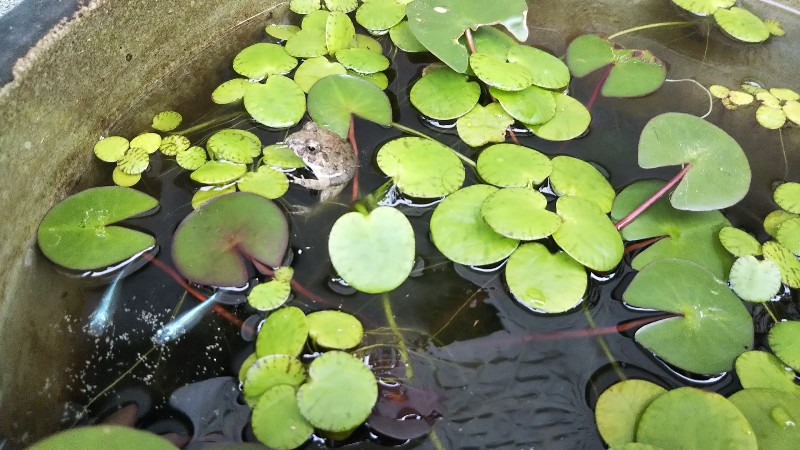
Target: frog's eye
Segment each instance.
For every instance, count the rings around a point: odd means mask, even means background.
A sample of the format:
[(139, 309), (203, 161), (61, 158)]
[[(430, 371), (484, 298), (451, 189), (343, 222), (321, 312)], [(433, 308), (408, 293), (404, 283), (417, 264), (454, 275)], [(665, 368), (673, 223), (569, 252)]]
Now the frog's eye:
[(318, 150), (318, 146), (315, 144), (308, 144), (307, 146), (307, 150), (312, 153), (317, 151)]

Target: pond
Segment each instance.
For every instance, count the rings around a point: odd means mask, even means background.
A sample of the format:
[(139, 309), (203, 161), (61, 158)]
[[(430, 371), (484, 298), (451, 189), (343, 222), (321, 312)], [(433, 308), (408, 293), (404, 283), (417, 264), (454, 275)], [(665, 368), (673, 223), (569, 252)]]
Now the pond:
[[(729, 5), (683, 1), (627, 5), (577, 2), (545, 10), (510, 0), (462, 10), (451, 1), (369, 1), (349, 15), (316, 13), (314, 2), (294, 2), (286, 21), (233, 52), (225, 65), (208, 69), (214, 87), (230, 79), (267, 79), (266, 83), (239, 81), (172, 100), (168, 84), (142, 94), (141, 105), (116, 118), (94, 151), (100, 186), (133, 185), (77, 191), (44, 218), (39, 230), (37, 276), (80, 307), (43, 326), (72, 337), (69, 361), (60, 368), (64, 392), (49, 403), (59, 425), (121, 424), (168, 435), (189, 449), (216, 442), (260, 442), (276, 448), (588, 448), (634, 448), (634, 440), (655, 448), (683, 445), (767, 448), (796, 439), (796, 426), (775, 424), (775, 413), (789, 423), (800, 419), (796, 339), (800, 229), (795, 191), (798, 176), (797, 74), (789, 71), (798, 56), (791, 48), (800, 26), (797, 10), (768, 2), (739, 2), (762, 18), (779, 18), (787, 34), (748, 44), (735, 26), (724, 32)], [(668, 180), (679, 182), (673, 193), (622, 227), (623, 218)], [(386, 30), (406, 15), (424, 24), (368, 39), (363, 23)], [(716, 434), (691, 425), (666, 435), (689, 409), (706, 418)], [(457, 50), (438, 43), (463, 34), (460, 21), (474, 25), (475, 51), (463, 40)], [(29, 444), (27, 430), (4, 429), (10, 445)], [(714, 16), (699, 19), (685, 10), (713, 4)], [(120, 439), (150, 439), (118, 430)], [(32, 386), (48, 386), (47, 378), (28, 380)], [(529, 44), (519, 47), (507, 31)], [(405, 52), (397, 46), (434, 51)]]

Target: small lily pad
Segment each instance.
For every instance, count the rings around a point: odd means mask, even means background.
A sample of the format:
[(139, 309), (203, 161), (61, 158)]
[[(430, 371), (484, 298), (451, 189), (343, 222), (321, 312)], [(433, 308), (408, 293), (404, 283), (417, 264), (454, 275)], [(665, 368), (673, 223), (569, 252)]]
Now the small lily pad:
[(268, 78), (265, 84), (256, 84), (247, 89), (244, 96), (244, 104), (245, 108), (255, 121), (272, 128), (288, 128), (298, 123), (305, 113), (306, 101), (304, 91), (292, 80), (282, 75), (273, 75)]
[(237, 129), (223, 129), (215, 133), (208, 139), (207, 146), (208, 150), (219, 159), (235, 163), (244, 164), (250, 164), (261, 152), (261, 141), (256, 135), (249, 131)]
[(291, 0), (289, 6), (292, 11), (298, 14), (308, 14), (321, 8), (321, 0)]
[(468, 77), (445, 66), (426, 71), (425, 75), (414, 84), (410, 92), (410, 101), (424, 116), (439, 120), (448, 120), (458, 118), (469, 112), (478, 102), (481, 91), (480, 85), (473, 81), (469, 81)]
[(763, 21), (749, 11), (745, 9), (737, 7), (732, 7), (729, 9), (718, 9), (713, 14), (717, 23), (727, 34), (740, 41), (755, 43), (762, 42), (766, 40), (770, 37), (770, 33)]
[(736, 2), (736, 0), (672, 0), (675, 4), (685, 10), (698, 15), (704, 16), (714, 14), (717, 10), (733, 6)]
[(556, 105), (554, 94), (550, 91), (534, 86), (530, 86), (520, 91), (505, 91), (494, 88), (490, 88), (491, 95), (497, 99), (505, 111), (514, 118), (528, 125), (537, 125), (545, 123), (549, 121), (555, 116), (556, 110)]
[(407, 218), (396, 209), (388, 207), (379, 207), (367, 214), (352, 212), (341, 216), (335, 223), (330, 233), (328, 246), (331, 262), (339, 275), (350, 285), (361, 291), (369, 293), (378, 293), (390, 291), (399, 286), (408, 276), (413, 268), (415, 248), (414, 232)]
[(780, 107), (774, 107), (763, 103), (756, 111), (756, 118), (759, 124), (765, 128), (770, 129), (778, 129), (784, 126), (786, 122), (786, 115)]
[(524, 89), (533, 84), (534, 76), (524, 65), (506, 61), (505, 59), (492, 54), (476, 52), (470, 55), (470, 66), (478, 78), (489, 86), (508, 91), (516, 91)]
[[(286, 54), (298, 58), (310, 58), (327, 55), (327, 45), (324, 27), (321, 29), (302, 29), (288, 39), (285, 45)], [(329, 13), (325, 11), (325, 19)]]
[(730, 274), (730, 279), (731, 287), (738, 296), (744, 300), (752, 302), (764, 302), (769, 300), (777, 294), (781, 287), (781, 274), (780, 269), (777, 264), (769, 260), (758, 260), (753, 256), (745, 256), (737, 259), (732, 266)]
[(305, 162), (290, 148), (284, 144), (274, 144), (265, 147), (262, 149), (263, 157), (263, 161), (271, 166), (283, 169), (295, 169), (305, 167)]
[(327, 8), (331, 11), (335, 11), (344, 13), (348, 13), (354, 10), (358, 7), (358, 0), (324, 0)]
[[(507, 55), (509, 49), (520, 44), (515, 39), (499, 29), (492, 26), (483, 26), (472, 32), (473, 40), (475, 47), (478, 52), (489, 54)], [(465, 45), (467, 44), (465, 35), (458, 41)]]
[(383, 54), (383, 48), (381, 43), (374, 38), (370, 36), (363, 34), (357, 33), (355, 37), (355, 46), (359, 48), (364, 48), (372, 51), (376, 53)]
[(800, 214), (800, 183), (792, 182), (786, 182), (777, 187), (773, 195), (774, 200), (778, 205), (789, 213)]
[(509, 49), (507, 58), (510, 63), (517, 63), (528, 69), (532, 76), (532, 81), (534, 85), (547, 89), (560, 90), (569, 84), (570, 76), (569, 68), (558, 58), (542, 50), (532, 47), (524, 45), (518, 45)]
[(211, 97), (213, 102), (217, 104), (229, 104), (241, 100), (244, 96), (248, 88), (255, 84), (246, 79), (242, 78), (235, 78), (224, 82), (212, 91)]
[(339, 311), (331, 310), (326, 311), (318, 311), (307, 315), (309, 326), (309, 337), (319, 346), (328, 349), (346, 350), (357, 346), (363, 338), (363, 327), (360, 321), (352, 315)]
[(709, 91), (714, 97), (722, 99), (727, 98), (730, 94), (730, 89), (724, 86), (718, 85), (709, 85)]
[(398, 24), (406, 16), (406, 9), (405, 2), (399, 2), (396, 0), (366, 0), (358, 9), (356, 13), (356, 21), (367, 30), (386, 30)]
[(562, 218), (562, 224), (553, 234), (556, 243), (566, 252), (577, 261), (593, 270), (604, 272), (609, 271), (617, 266), (622, 258), (624, 249), (621, 236), (607, 215), (600, 210), (593, 202), (577, 197), (568, 196), (559, 198), (556, 204), (557, 213)]
[(243, 192), (250, 192), (264, 197), (268, 199), (276, 199), (282, 196), (288, 191), (289, 183), (285, 174), (268, 166), (263, 166), (254, 172), (249, 172), (242, 177), (237, 183), (239, 190)]
[(742, 386), (747, 389), (756, 388), (766, 388), (778, 390), (791, 393), (800, 394), (800, 386), (794, 383), (795, 376), (795, 372), (774, 355), (768, 352), (762, 351), (749, 351), (740, 355), (735, 362), (736, 373)]
[(143, 173), (149, 166), (149, 153), (143, 149), (138, 147), (130, 147), (125, 153), (121, 159), (117, 161), (117, 168), (128, 175), (137, 175)]
[(485, 222), (496, 232), (509, 238), (521, 240), (535, 240), (547, 237), (557, 230), (561, 223), (560, 216), (550, 211), (546, 210), (547, 200), (542, 194), (532, 189), (520, 187), (501, 189), (488, 197), (481, 206), (481, 214)]
[(350, 124), (351, 114), (355, 115), (383, 126), (389, 126), (392, 121), (392, 109), (388, 98), (384, 92), (369, 82), (349, 75), (331, 75), (320, 80), (310, 89), (308, 97), (308, 110), (312, 120), (321, 126), (334, 132), (343, 138), (347, 136)]
[(327, 16), (325, 33), (326, 41), (326, 46), (328, 53), (333, 55), (340, 50), (350, 47), (355, 37), (355, 29), (349, 16), (343, 12), (333, 11)]
[(286, 355), (293, 357), (300, 355), (308, 338), (308, 322), (304, 313), (298, 308), (289, 306), (281, 308), (273, 312), (267, 317), (262, 325), (256, 340), (256, 352), (259, 358), (263, 358), (268, 355)]
[(534, 187), (539, 185), (551, 174), (553, 166), (550, 159), (545, 155), (533, 149), (513, 144), (507, 144), (503, 143), (490, 146), (483, 150), (480, 154), (477, 161), (477, 171), (481, 178), (490, 184), (501, 187)]
[(224, 184), (232, 182), (242, 177), (247, 171), (246, 165), (219, 161), (208, 161), (190, 175), (191, 179), (199, 183), (206, 184)]
[(306, 372), (302, 363), (295, 357), (283, 354), (269, 354), (263, 357), (258, 358), (246, 372), (243, 388), (243, 392), (249, 403), (253, 405), (259, 398), (263, 394), (267, 391), (276, 386), (285, 385), (291, 386), (295, 388), (301, 385), (306, 379)]
[(784, 449), (793, 448), (800, 439), (800, 428), (796, 425), (800, 417), (800, 394), (783, 392), (771, 389), (757, 389), (745, 389), (731, 395), (729, 399), (744, 415), (753, 429), (760, 449)]
[(778, 243), (773, 241), (769, 241), (763, 244), (762, 249), (765, 258), (771, 260), (779, 266), (781, 273), (782, 282), (792, 288), (800, 288), (800, 261), (787, 249)]
[(301, 413), (314, 427), (331, 432), (344, 432), (354, 428), (366, 420), (377, 400), (378, 393), (375, 375), (362, 361), (346, 353), (338, 351), (329, 351), (315, 359), (309, 367), (310, 381), (300, 387), (297, 394), (297, 403)]
[(732, 103), (737, 106), (745, 106), (751, 104), (755, 100), (754, 96), (748, 93), (739, 91), (731, 91), (728, 97), (731, 102)]
[(151, 126), (158, 131), (167, 132), (175, 129), (182, 123), (182, 115), (175, 111), (164, 111), (154, 115)]
[(459, 189), (463, 184), (465, 177), (464, 166), (451, 149), (436, 141), (415, 137), (404, 137), (390, 141), (380, 148), (377, 154), (377, 164), (382, 171), (393, 179), (400, 191), (410, 196), (424, 198), (433, 198), (445, 196)]
[(574, 39), (567, 48), (566, 57), (567, 64), (573, 74), (577, 77), (583, 77), (594, 71), (611, 63), (614, 57), (613, 46), (610, 41), (594, 34), (587, 34)]
[(112, 173), (112, 180), (117, 186), (126, 187), (130, 187), (138, 183), (141, 179), (141, 174), (135, 174), (133, 175), (127, 174), (119, 169), (117, 166)]
[(181, 167), (187, 170), (196, 170), (198, 169), (207, 162), (207, 153), (202, 147), (196, 146), (192, 146), (176, 155), (176, 161)]
[(796, 125), (800, 125), (800, 102), (793, 100), (785, 103), (782, 108), (784, 113), (786, 117)]
[(770, 212), (765, 218), (763, 222), (764, 229), (771, 237), (776, 237), (781, 225), (788, 220), (799, 217), (797, 214), (794, 214), (781, 209)]
[(299, 26), (288, 24), (270, 24), (265, 27), (265, 31), (268, 35), (273, 37), (281, 41), (286, 41), (300, 30)]
[[(280, 280), (276, 278), (267, 282), (261, 283), (253, 288), (247, 297), (248, 303), (254, 308), (260, 311), (270, 311), (278, 308), (284, 304), (288, 299), (291, 292), (291, 286), (289, 280)], [(279, 269), (293, 273), (293, 269), (289, 267), (283, 267)], [(289, 279), (292, 279), (290, 274)]]
[(546, 123), (540, 125), (534, 124), (525, 124), (534, 134), (543, 139), (554, 141), (563, 141), (575, 138), (583, 134), (588, 128), (591, 119), (591, 115), (584, 105), (570, 96), (560, 93), (553, 93), (556, 107), (556, 111), (554, 117)]
[(613, 67), (603, 85), (601, 92), (606, 97), (639, 97), (652, 93), (661, 86), (666, 78), (666, 68), (663, 62), (647, 50), (632, 50), (625, 49), (614, 51)]
[(468, 113), (457, 120), (457, 130), (460, 138), (471, 147), (478, 147), (491, 142), (502, 142), (505, 140), (506, 130), (513, 124), (514, 120), (502, 107), (499, 103), (493, 102), (486, 106), (476, 104)]
[(251, 421), (254, 435), (262, 443), (276, 450), (288, 450), (300, 447), (313, 434), (313, 426), (306, 421), (301, 414), (297, 405), (295, 387), (288, 385), (278, 385), (265, 392), (254, 406)]
[(428, 51), (416, 38), (411, 31), (407, 20), (403, 20), (390, 28), (389, 33), (391, 39), (395, 46), (401, 50), (408, 53), (423, 52)]
[(769, 331), (768, 339), (770, 347), (778, 358), (796, 371), (800, 371), (800, 348), (797, 343), (800, 342), (800, 322), (796, 321), (785, 321), (775, 324)]
[(582, 160), (568, 156), (558, 156), (552, 159), (552, 172), (550, 176), (550, 182), (555, 194), (561, 196), (565, 195), (579, 197), (593, 202), (602, 212), (607, 213), (611, 211), (616, 193), (613, 188), (605, 177), (592, 165)]
[(719, 238), (721, 243), (729, 253), (737, 257), (750, 256), (758, 256), (762, 254), (761, 245), (753, 236), (737, 228), (731, 227), (723, 227), (719, 233)]
[(238, 378), (241, 383), (243, 383), (245, 379), (247, 371), (255, 362), (258, 358), (255, 352), (252, 352), (243, 362), (239, 369), (238, 374)]
[(337, 51), (335, 57), (343, 66), (362, 74), (369, 74), (379, 72), (388, 68), (390, 64), (389, 60), (384, 56), (363, 48), (349, 48)]
[(450, 195), (437, 206), (431, 218), (430, 225), (432, 239), (437, 248), (449, 259), (460, 264), (473, 265), (483, 265), (495, 263), (509, 256), (517, 247), (519, 241), (502, 236), (491, 229), (482, 218), (480, 212), (481, 205), (487, 197), (497, 191), (497, 188), (486, 185), (474, 185), (462, 189)]
[(234, 57), (233, 64), (234, 71), (248, 79), (259, 80), (275, 74), (288, 74), (297, 64), (297, 60), (293, 57), (287, 54), (283, 46), (277, 44), (267, 43), (257, 43), (247, 47), (242, 50)]
[(794, 218), (784, 221), (776, 232), (776, 240), (788, 250), (796, 255), (800, 255), (800, 218)]
[(642, 414), (654, 399), (667, 392), (665, 388), (649, 381), (636, 379), (628, 379), (615, 384), (606, 390), (599, 396), (595, 410), (596, 421), (598, 430), (604, 441), (611, 447), (621, 446), (635, 441), (636, 427)]
[(319, 57), (309, 58), (300, 65), (295, 72), (294, 81), (307, 93), (316, 82), (329, 75), (338, 74), (344, 74), (348, 72), (342, 65), (337, 62), (330, 62), (326, 57)]
[(563, 252), (551, 254), (544, 245), (537, 243), (522, 244), (509, 258), (505, 270), (506, 281), (513, 296), (525, 306), (537, 312), (552, 313), (560, 313), (568, 311), (581, 302), (587, 286), (587, 277), (586, 272), (582, 265)]
[(197, 190), (192, 197), (191, 202), (192, 208), (196, 210), (204, 203), (212, 199), (225, 194), (236, 192), (236, 188), (235, 185), (219, 186), (215, 186), (204, 186)]
[(362, 74), (355, 72), (351, 70), (347, 70), (346, 73), (354, 77), (362, 79), (371, 83), (381, 90), (385, 90), (388, 86), (388, 78), (384, 72), (380, 72), (369, 74)]
[(149, 133), (142, 133), (133, 138), (130, 143), (130, 148), (139, 148), (145, 151), (149, 154), (151, 154), (158, 150), (161, 144), (162, 138), (158, 133), (147, 132)]
[(163, 154), (169, 156), (174, 156), (188, 149), (191, 145), (190, 141), (186, 136), (174, 134), (176, 135), (169, 135), (163, 138), (160, 143), (159, 150)]
[(109, 136), (97, 142), (94, 147), (94, 154), (101, 160), (107, 162), (116, 162), (121, 159), (129, 147), (129, 142), (126, 138), (119, 136)]
[(117, 222), (152, 211), (158, 206), (157, 200), (150, 196), (129, 188), (119, 187), (100, 187), (89, 189), (69, 197), (56, 205), (46, 214), (38, 228), (38, 245), (46, 257), (58, 265), (75, 270), (88, 270), (104, 268), (125, 260), (155, 245), (155, 239), (150, 235), (130, 229), (111, 225)]
[(101, 448), (111, 448), (119, 450), (136, 450), (144, 448), (151, 450), (172, 450), (176, 448), (170, 441), (152, 432), (119, 425), (95, 425), (75, 428), (60, 432), (34, 444), (30, 450), (62, 450), (68, 448), (80, 449)]

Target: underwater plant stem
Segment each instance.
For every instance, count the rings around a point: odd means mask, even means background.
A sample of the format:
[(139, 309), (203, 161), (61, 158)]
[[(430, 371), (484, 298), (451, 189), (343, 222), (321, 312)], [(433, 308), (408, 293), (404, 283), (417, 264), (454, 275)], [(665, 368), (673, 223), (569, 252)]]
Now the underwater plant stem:
[(663, 22), (643, 25), (627, 29), (610, 35), (607, 39), (612, 40), (623, 35), (645, 30), (659, 27), (684, 26), (694, 25), (694, 22), (684, 21), (674, 21), (670, 22)]
[(592, 107), (598, 97), (601, 89), (609, 75), (613, 65), (608, 65), (608, 66), (603, 73), (597, 83), (595, 87), (589, 100), (586, 105), (587, 110), (591, 110)]
[(683, 179), (686, 174), (691, 169), (692, 165), (687, 163), (678, 173), (648, 199), (622, 219), (615, 225), (617, 230), (621, 230), (628, 225), (663, 196)]
[(431, 428), (431, 429), (428, 434), (428, 435), (433, 446), (435, 450), (446, 450), (438, 436), (435, 429)]
[(384, 293), (382, 296), (383, 307), (387, 322), (389, 326), (398, 340), (400, 355), (405, 364), (406, 379), (410, 381), (413, 377), (413, 371), (407, 346), (405, 341), (397, 325), (388, 294)]
[(471, 29), (470, 28), (466, 28), (465, 33), (465, 35), (468, 47), (470, 51), (470, 53), (476, 53), (476, 49), (473, 38)]
[(766, 310), (775, 324), (779, 323), (780, 321), (767, 303), (764, 303), (764, 306)]
[(243, 115), (241, 112), (237, 112), (233, 113), (227, 114), (226, 115), (205, 121), (182, 130), (176, 130), (169, 133), (171, 134), (177, 134), (184, 135), (199, 131), (212, 126), (224, 123), (237, 118)]
[[(598, 344), (608, 360), (617, 376), (621, 380), (627, 380), (627, 377), (621, 369), (616, 359), (613, 355), (605, 339), (601, 334), (595, 337)], [(583, 310), (588, 324), (592, 329), (596, 329), (597, 327), (589, 309), (584, 305)]]
[(650, 245), (654, 243), (659, 241), (668, 236), (660, 236), (656, 237), (637, 242), (633, 244), (626, 246), (624, 250), (624, 254), (628, 254), (639, 249)]
[[(391, 122), (391, 126), (409, 134), (410, 134), (436, 142), (439, 142), (431, 137), (423, 133), (395, 122)], [(476, 163), (469, 158), (455, 150), (451, 148), (451, 151), (464, 162), (472, 167), (476, 167)]]
[[(354, 120), (352, 114), (350, 116), (350, 121), (348, 133), (348, 139), (354, 151), (356, 160), (357, 162), (359, 158), (359, 152), (356, 140), (355, 133), (355, 129)], [(358, 164), (356, 164), (355, 173), (353, 179), (351, 202), (352, 204), (357, 200), (359, 191), (359, 173)]]

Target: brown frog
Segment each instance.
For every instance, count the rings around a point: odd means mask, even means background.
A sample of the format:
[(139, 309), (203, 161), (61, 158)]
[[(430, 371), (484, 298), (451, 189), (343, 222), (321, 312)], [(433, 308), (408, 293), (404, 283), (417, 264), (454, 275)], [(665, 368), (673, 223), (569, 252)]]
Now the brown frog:
[(288, 136), (284, 142), (289, 147), (300, 157), (316, 177), (316, 179), (311, 179), (292, 177), (290, 182), (312, 189), (321, 191), (320, 197), (321, 201), (336, 196), (354, 176), (358, 163), (352, 147), (348, 142), (335, 133), (321, 127), (310, 121), (305, 124), (302, 129)]

